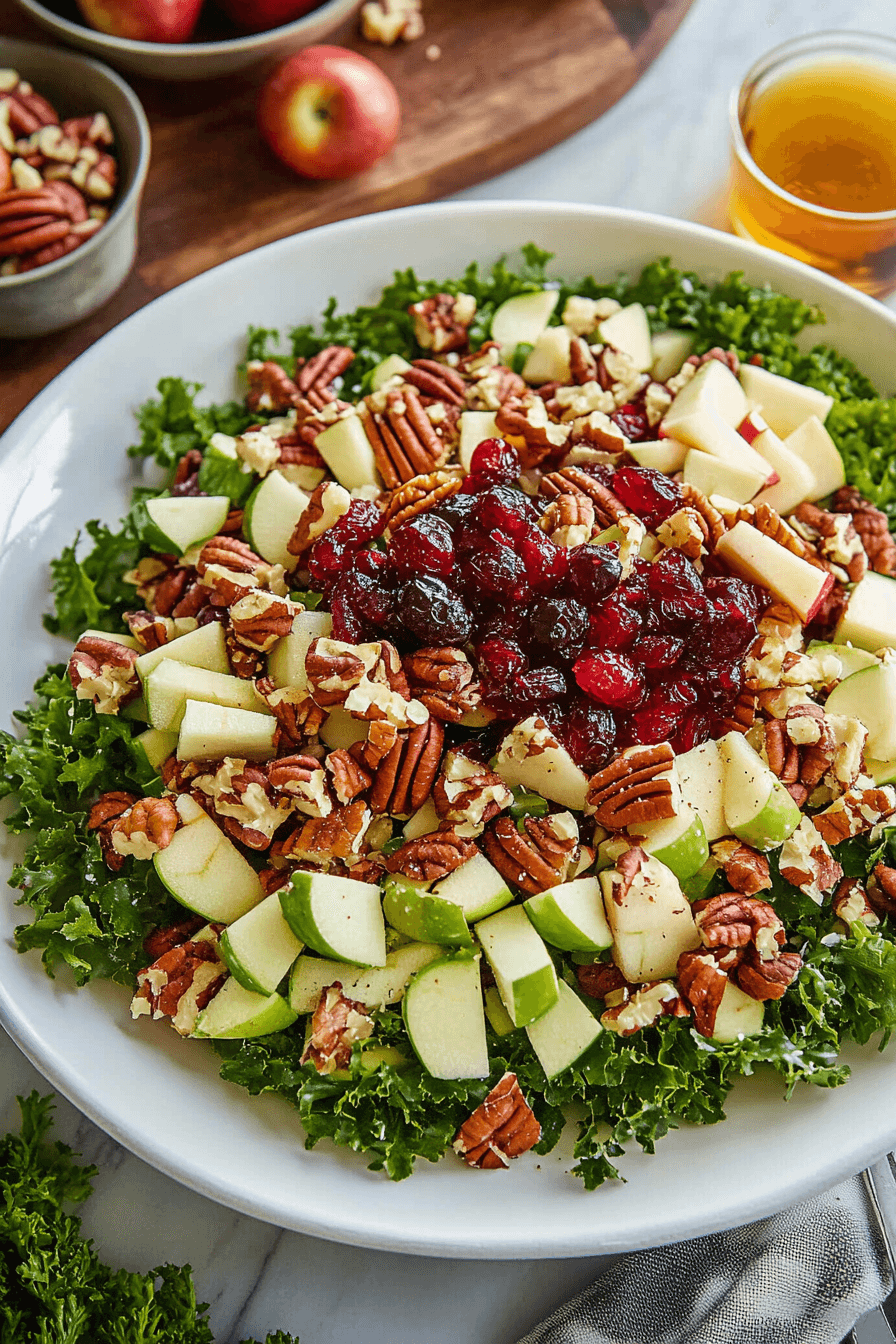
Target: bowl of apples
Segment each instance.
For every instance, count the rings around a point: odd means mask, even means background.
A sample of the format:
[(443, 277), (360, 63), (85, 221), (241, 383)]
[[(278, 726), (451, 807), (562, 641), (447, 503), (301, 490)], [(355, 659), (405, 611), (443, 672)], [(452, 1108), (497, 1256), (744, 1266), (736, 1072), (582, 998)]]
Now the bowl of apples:
[(320, 41), (361, 5), (357, 0), (128, 0), (16, 0), (21, 8), (60, 41), (88, 52), (114, 66), (138, 75), (167, 80), (199, 80), (227, 76), (253, 64), (280, 60), (294, 50)]

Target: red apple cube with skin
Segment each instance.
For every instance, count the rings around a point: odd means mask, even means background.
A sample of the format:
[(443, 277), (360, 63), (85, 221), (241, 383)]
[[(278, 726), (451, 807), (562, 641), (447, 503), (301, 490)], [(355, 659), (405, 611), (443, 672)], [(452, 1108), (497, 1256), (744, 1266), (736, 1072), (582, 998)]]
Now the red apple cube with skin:
[(331, 46), (315, 46), (299, 52), (280, 66), (265, 84), (258, 105), (258, 126), (264, 139), (283, 162), (303, 176), (315, 179), (345, 178), (368, 169), (394, 146), (400, 129), (401, 112), (397, 90), (385, 74), (370, 60), (350, 50)]
[(763, 586), (798, 613), (804, 623), (809, 624), (819, 612), (834, 583), (833, 575), (813, 565), (788, 550), (745, 521), (740, 521), (719, 540), (715, 553), (734, 574)]
[(256, 32), (269, 30), (294, 21), (320, 5), (323, 0), (218, 0), (219, 5), (236, 26), (247, 32)]
[(738, 428), (743, 438), (773, 466), (779, 478), (775, 484), (763, 489), (754, 502), (758, 504), (765, 503), (783, 515), (789, 514), (801, 503), (812, 497), (814, 478), (809, 466), (793, 453), (767, 423), (758, 411), (754, 410), (747, 415)]
[(203, 0), (77, 0), (80, 12), (90, 26), (106, 34), (130, 40), (163, 43), (181, 43), (189, 40), (197, 23)]

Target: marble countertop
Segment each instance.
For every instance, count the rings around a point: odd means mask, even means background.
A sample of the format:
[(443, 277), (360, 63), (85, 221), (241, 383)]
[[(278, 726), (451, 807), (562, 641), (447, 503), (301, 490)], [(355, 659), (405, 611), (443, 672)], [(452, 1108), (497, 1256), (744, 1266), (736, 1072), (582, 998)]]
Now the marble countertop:
[[(142, 1271), (165, 1260), (192, 1263), (200, 1299), (210, 1302), (212, 1327), (220, 1344), (282, 1328), (300, 1335), (302, 1344), (509, 1344), (593, 1278), (604, 1261), (589, 1259), (513, 1263), (432, 1260), (340, 1246), (273, 1228), (225, 1209), (185, 1189), (132, 1156), (60, 1099), (58, 1106), (58, 1134), (100, 1167), (94, 1194), (83, 1210), (85, 1230), (109, 1262)], [(755, 0), (746, 8), (730, 0), (697, 0), (679, 31), (642, 81), (602, 118), (550, 152), (502, 176), (461, 194), (462, 199), (525, 198), (610, 204), (709, 222), (715, 221), (727, 167), (727, 99), (730, 88), (763, 51), (807, 30), (860, 29), (895, 34), (896, 18), (891, 0)], [(0, 1119), (4, 1131), (18, 1121), (14, 1097), (47, 1084), (0, 1029)]]

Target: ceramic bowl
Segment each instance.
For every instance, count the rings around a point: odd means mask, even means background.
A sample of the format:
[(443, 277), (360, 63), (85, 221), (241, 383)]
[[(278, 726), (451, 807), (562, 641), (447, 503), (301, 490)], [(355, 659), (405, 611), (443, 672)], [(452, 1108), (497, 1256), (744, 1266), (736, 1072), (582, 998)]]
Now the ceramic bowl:
[(55, 3), (51, 6), (35, 0), (17, 0), (18, 5), (60, 41), (89, 52), (130, 73), (166, 80), (201, 80), (229, 75), (256, 63), (282, 60), (293, 51), (320, 41), (361, 5), (361, 0), (327, 0), (302, 18), (268, 31), (214, 41), (201, 41), (179, 44), (156, 43), (118, 38), (96, 31), (66, 14), (76, 12), (71, 4)]
[(56, 261), (19, 275), (0, 276), (0, 337), (36, 337), (65, 327), (95, 312), (121, 286), (133, 266), (136, 250), (138, 212), (150, 158), (150, 130), (141, 105), (133, 91), (117, 74), (98, 62), (55, 47), (0, 37), (0, 68), (13, 68), (53, 103), (62, 118), (103, 111), (107, 114), (115, 132), (119, 169), (119, 183), (115, 205), (107, 222), (81, 247)]

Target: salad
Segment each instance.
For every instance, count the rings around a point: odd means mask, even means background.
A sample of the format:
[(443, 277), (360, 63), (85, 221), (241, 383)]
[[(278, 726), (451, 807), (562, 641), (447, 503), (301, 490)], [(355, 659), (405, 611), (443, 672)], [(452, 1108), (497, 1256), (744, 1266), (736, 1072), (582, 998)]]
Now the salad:
[(69, 658), (40, 677), (18, 735), (0, 734), (0, 792), (18, 799), (7, 824), (29, 844), (11, 879), (34, 918), (15, 932), (20, 951), (40, 949), (49, 974), (65, 964), (80, 985), (101, 976), (129, 987), (135, 1031), (162, 1020), (219, 1052), (223, 1078), (298, 1106), (310, 1147), (326, 1136), (397, 1180), (451, 1149), (471, 1167), (502, 1167), (526, 1151), (550, 1152), (574, 1104), (579, 1123), (575, 1172), (589, 1189), (614, 1176), (627, 1143), (647, 1149), (679, 1122), (716, 1123), (733, 1082), (764, 1064), (780, 1074), (785, 1096), (799, 1083), (843, 1084), (842, 1041), (887, 1041), (896, 1021), (896, 540), (896, 410), (848, 360), (821, 344), (802, 354), (794, 337), (823, 314), (735, 275), (715, 285), (656, 261), (636, 279), (547, 281), (548, 254), (529, 246), (520, 264), (436, 282), (399, 272), (379, 303), (290, 333), (249, 330), (243, 401), (211, 406), (182, 378), (166, 378), (139, 413), (141, 441), (129, 451), (161, 468), (161, 486), (140, 485), (118, 531), (96, 521), (53, 564), (54, 608), (46, 627), (75, 642)]

